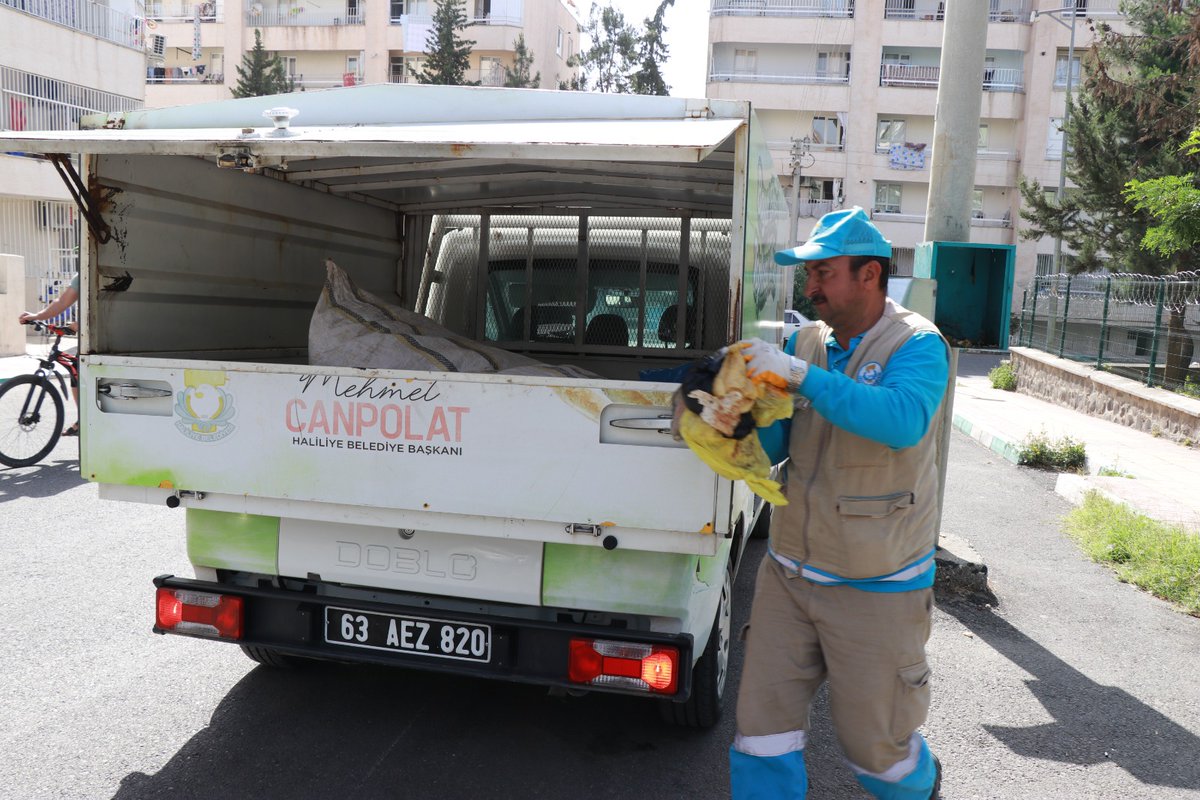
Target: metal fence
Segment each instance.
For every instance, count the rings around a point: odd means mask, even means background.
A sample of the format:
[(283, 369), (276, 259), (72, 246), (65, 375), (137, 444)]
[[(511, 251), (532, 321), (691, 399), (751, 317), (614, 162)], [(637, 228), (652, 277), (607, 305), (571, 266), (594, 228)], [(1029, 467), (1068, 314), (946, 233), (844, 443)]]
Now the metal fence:
[(1200, 328), (1200, 271), (1161, 276), (1127, 274), (1039, 275), (1023, 292), (1016, 343), (1041, 350), (1155, 386), (1200, 396), (1200, 349), (1194, 345)]
[[(50, 303), (68, 286), (78, 269), (78, 253), (80, 230), (77, 210), (73, 202), (16, 198), (0, 198), (0, 252), (19, 255), (24, 258), (27, 287), (24, 304), (31, 312)], [(76, 318), (76, 307), (72, 307), (53, 321), (57, 324), (65, 324)]]
[(106, 5), (90, 0), (0, 0), (0, 4), (82, 32), (93, 35), (125, 47), (140, 49), (144, 47), (144, 19), (111, 9)]

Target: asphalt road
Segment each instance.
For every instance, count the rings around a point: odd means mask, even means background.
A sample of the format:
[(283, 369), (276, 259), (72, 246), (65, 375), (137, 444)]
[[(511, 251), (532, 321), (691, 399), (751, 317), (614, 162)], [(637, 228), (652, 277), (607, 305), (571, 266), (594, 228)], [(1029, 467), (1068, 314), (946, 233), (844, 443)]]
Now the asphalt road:
[[(443, 798), (726, 798), (726, 751), (732, 736), (732, 713), (712, 731), (695, 734), (663, 726), (651, 705), (622, 697), (556, 697), (534, 688), (393, 670), (329, 665), (288, 673), (255, 666), (233, 646), (151, 634), (154, 574), (189, 574), (182, 536), (183, 511), (99, 501), (94, 487), (79, 480), (73, 439), (41, 466), (0, 473), (0, 798)], [(946, 767), (943, 796), (949, 800), (987, 799), (1200, 798), (1200, 619), (1184, 616), (1083, 559), (1057, 527), (1066, 505), (1052, 493), (1052, 476), (1014, 467), (960, 434), (954, 434), (943, 529), (969, 541), (989, 564), (996, 609), (939, 597), (930, 649), (936, 684), (926, 735)], [(862, 798), (843, 763), (823, 707), (817, 708), (808, 760), (813, 798)], [(743, 569), (737, 590), (747, 598), (753, 569)], [(741, 651), (737, 651), (731, 679), (736, 687)], [(742, 601), (734, 621), (741, 625), (748, 607)], [(751, 559), (762, 557), (762, 543), (752, 543)]]

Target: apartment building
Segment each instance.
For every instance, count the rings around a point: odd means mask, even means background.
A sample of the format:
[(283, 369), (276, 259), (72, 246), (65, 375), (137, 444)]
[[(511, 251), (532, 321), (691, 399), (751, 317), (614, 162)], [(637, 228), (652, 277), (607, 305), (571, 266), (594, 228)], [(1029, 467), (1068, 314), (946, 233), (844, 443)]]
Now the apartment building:
[[(896, 247), (895, 267), (900, 274), (911, 274), (913, 246), (923, 240), (944, 22), (944, 4), (939, 0), (711, 0), (708, 97), (750, 100), (762, 122), (785, 187), (791, 185), (793, 139), (802, 140), (798, 234), (802, 239), (817, 216), (833, 208), (858, 205), (870, 210), (874, 220)], [(1068, 78), (1078, 86), (1080, 54), (1093, 40), (1089, 19), (1121, 24), (1118, 0), (1076, 0), (1074, 17), (1059, 0), (990, 0), (985, 61), (980, 80), (982, 98), (972, 215), (971, 242), (1017, 245), (1015, 280), (1018, 291), (1034, 274), (1050, 272), (1054, 241), (1022, 242), (1018, 236), (1021, 175), (1035, 178), (1051, 190), (1057, 189), (1063, 155), (1061, 126)], [(1073, 24), (1076, 53), (1067, 64)]]
[[(0, 0), (0, 130), (75, 129), (83, 114), (140, 109), (144, 92), (144, 20), (131, 0), (126, 7), (79, 0)], [(66, 187), (52, 163), (14, 154), (0, 154), (0, 252), (24, 257), (26, 276), (26, 308), (36, 309), (56, 296), (78, 270), (79, 214)]]
[[(148, 0), (146, 9), (149, 59), (145, 72), (147, 107), (161, 107), (230, 98), (244, 54), (253, 48), (257, 29), (267, 50), (281, 58), (298, 91), (366, 83), (411, 82), (413, 71), (421, 71), (435, 0)], [(540, 73), (542, 88), (551, 88), (574, 75), (566, 60), (579, 49), (579, 25), (572, 0), (462, 0), (469, 26), (462, 35), (474, 42), (468, 79), (487, 85), (503, 85), (505, 67), (513, 67), (515, 42), (521, 33), (534, 59), (531, 74)]]

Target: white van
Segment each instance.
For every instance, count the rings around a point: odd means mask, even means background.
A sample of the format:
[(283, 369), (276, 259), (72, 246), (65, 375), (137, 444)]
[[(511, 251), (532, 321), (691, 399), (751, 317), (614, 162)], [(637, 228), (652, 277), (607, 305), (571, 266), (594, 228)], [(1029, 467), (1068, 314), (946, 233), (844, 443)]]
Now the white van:
[[(788, 214), (771, 159), (746, 103), (483, 88), (381, 85), (125, 113), (87, 120), (83, 132), (2, 132), (4, 151), (81, 156), (82, 171), (57, 158), (78, 194), (90, 234), (82, 254), (82, 473), (106, 498), (177, 506), (195, 576), (156, 577), (156, 631), (239, 644), (249, 657), (272, 666), (296, 666), (311, 658), (373, 663), (660, 699), (666, 718), (697, 727), (715, 723), (725, 690), (733, 580), (746, 539), (767, 515), (743, 484), (720, 479), (669, 434), (671, 381), (652, 380), (745, 334), (778, 340), (785, 278), (771, 257), (784, 238)], [(310, 364), (307, 335), (330, 257), (366, 292), (427, 315), (464, 338), (595, 373), (594, 379)]]

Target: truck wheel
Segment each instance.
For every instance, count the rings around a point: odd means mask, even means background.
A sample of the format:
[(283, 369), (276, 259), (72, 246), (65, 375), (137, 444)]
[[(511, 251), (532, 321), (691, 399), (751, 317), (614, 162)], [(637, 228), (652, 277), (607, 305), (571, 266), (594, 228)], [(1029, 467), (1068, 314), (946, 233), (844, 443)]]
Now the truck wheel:
[(280, 669), (294, 669), (304, 665), (306, 660), (285, 654), (272, 649), (253, 645), (240, 645), (242, 652), (253, 661), (268, 667)]
[(750, 539), (760, 540), (768, 538), (770, 526), (773, 510), (773, 506), (764, 501), (759, 513), (758, 517), (750, 533)]
[(728, 669), (732, 630), (732, 595), (733, 585), (732, 564), (726, 570), (719, 606), (708, 643), (702, 655), (693, 668), (691, 696), (685, 703), (662, 702), (660, 709), (663, 720), (669, 724), (702, 729), (712, 727), (720, 719)]

